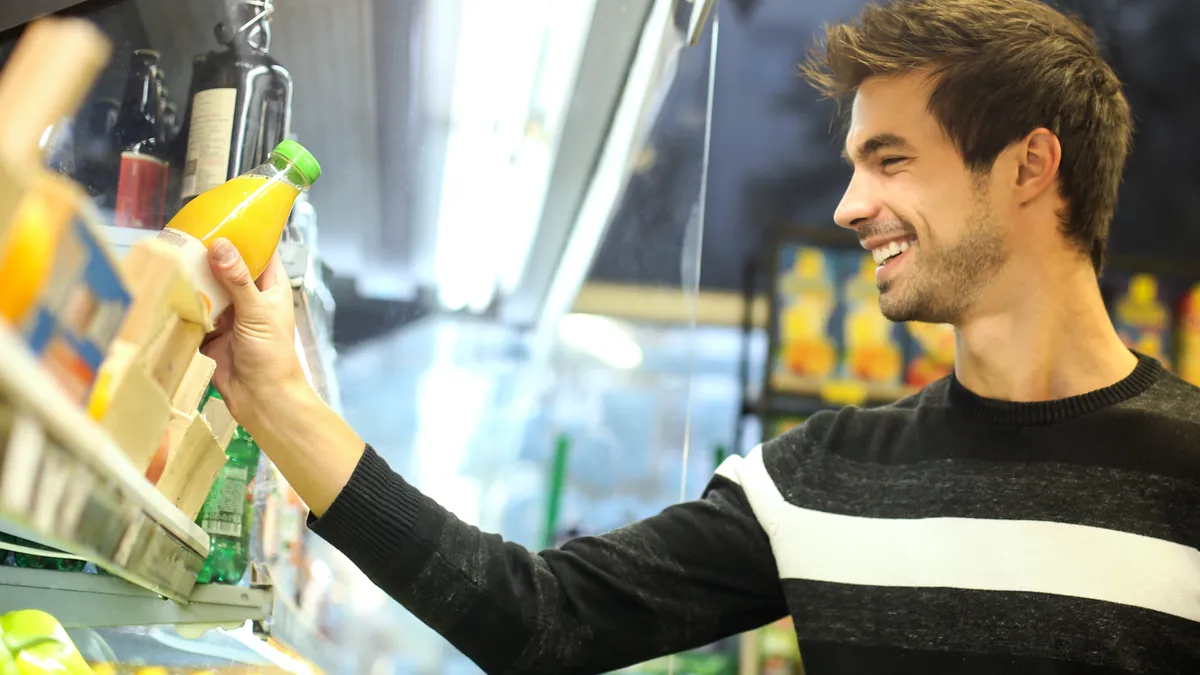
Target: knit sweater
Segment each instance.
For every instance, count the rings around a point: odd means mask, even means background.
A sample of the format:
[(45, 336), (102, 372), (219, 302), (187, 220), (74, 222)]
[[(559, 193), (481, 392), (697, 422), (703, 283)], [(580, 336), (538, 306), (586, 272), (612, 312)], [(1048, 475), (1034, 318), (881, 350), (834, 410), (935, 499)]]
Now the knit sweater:
[(951, 376), (902, 401), (876, 409), (847, 408), (812, 416), (804, 425), (720, 466), (702, 498), (609, 533), (570, 541), (559, 549), (533, 552), (463, 523), (392, 472), (370, 447), (337, 501), (312, 528), (353, 560), (372, 580), (489, 673), (600, 673), (715, 641), (791, 615), (808, 675), (1200, 673), (1200, 390), (1172, 376), (1154, 360), (1141, 356), (1133, 374), (1110, 387), (1068, 399), (1027, 404), (989, 400), (973, 394)]

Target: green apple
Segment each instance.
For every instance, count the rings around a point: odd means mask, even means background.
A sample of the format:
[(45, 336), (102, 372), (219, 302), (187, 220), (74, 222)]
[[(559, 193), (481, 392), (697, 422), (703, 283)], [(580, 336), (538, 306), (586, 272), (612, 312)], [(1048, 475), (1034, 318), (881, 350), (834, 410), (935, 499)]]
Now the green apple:
[[(63, 626), (52, 615), (36, 610), (21, 610), (0, 615), (0, 639), (7, 654), (14, 664), (17, 675), (92, 675), (92, 671), (74, 645)], [(5, 675), (0, 663), (0, 673)]]
[(0, 647), (0, 675), (19, 675), (12, 657), (7, 648)]

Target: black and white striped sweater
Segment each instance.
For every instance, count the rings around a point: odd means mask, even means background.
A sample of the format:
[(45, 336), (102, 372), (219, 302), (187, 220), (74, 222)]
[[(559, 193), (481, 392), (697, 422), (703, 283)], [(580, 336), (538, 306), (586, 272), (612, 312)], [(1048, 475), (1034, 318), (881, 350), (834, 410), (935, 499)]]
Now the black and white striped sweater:
[(701, 500), (669, 508), (659, 515), (602, 536), (579, 538), (559, 549), (533, 553), (464, 524), (395, 475), (370, 449), (341, 497), (313, 528), (357, 563), (377, 584), (491, 673), (599, 673), (710, 642), (792, 615), (808, 675), (1200, 673), (1200, 393), (1143, 356), (1131, 376), (1106, 389), (1058, 402), (1012, 403), (980, 399), (949, 378), (898, 404), (871, 410), (850, 408), (813, 417), (803, 426), (721, 466)]

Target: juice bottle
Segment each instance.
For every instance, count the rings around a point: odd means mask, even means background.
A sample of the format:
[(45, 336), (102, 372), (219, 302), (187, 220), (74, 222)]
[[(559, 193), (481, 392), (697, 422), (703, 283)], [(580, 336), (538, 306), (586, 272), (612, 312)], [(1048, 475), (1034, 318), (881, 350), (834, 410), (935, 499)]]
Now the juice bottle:
[(297, 142), (286, 139), (276, 147), (265, 163), (198, 196), (183, 207), (159, 236), (159, 240), (177, 247), (186, 270), (204, 297), (214, 319), (228, 306), (228, 298), (210, 272), (207, 249), (218, 238), (228, 239), (241, 254), (255, 279), (263, 272), (275, 251), (297, 197), (320, 177), (321, 169), (315, 158)]

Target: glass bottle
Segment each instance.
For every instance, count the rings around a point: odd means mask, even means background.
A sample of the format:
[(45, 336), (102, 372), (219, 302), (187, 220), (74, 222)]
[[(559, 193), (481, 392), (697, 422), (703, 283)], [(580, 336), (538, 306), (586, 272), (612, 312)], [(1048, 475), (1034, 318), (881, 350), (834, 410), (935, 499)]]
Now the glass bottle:
[(115, 214), (116, 226), (140, 229), (161, 229), (164, 222), (168, 171), (167, 148), (161, 133), (162, 89), (162, 76), (159, 66), (159, 52), (142, 48), (134, 52), (130, 62), (129, 75), (114, 131), (121, 151)]

